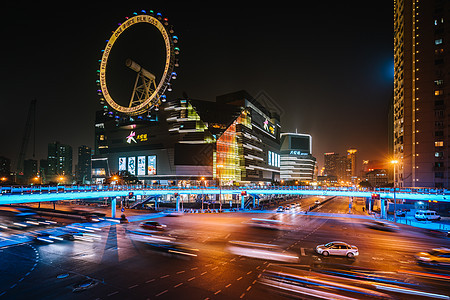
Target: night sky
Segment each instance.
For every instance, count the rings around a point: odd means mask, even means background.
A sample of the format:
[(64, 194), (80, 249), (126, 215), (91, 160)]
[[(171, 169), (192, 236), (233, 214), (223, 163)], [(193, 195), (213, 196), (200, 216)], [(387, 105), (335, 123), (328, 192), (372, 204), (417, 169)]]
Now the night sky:
[[(24, 6), (2, 4), (0, 87), (1, 114), (0, 123), (0, 156), (9, 157), (15, 167), (24, 130), (29, 102), (37, 98), (37, 126), (36, 159), (46, 158), (47, 144), (56, 140), (73, 146), (75, 166), (78, 145), (94, 146), (94, 112), (101, 108), (96, 91), (98, 60), (110, 34), (125, 17), (143, 9), (161, 12), (173, 25), (180, 42), (180, 66), (177, 70), (178, 77), (168, 98), (181, 97), (184, 92), (192, 99), (214, 100), (216, 96), (244, 89), (254, 96), (263, 91), (281, 107), (282, 131), (310, 133), (313, 138), (313, 154), (318, 159), (319, 167), (323, 167), (323, 152), (337, 152), (344, 154), (349, 147), (357, 148), (359, 165), (362, 159), (387, 159), (387, 113), (393, 90), (393, 0), (381, 0), (368, 3), (358, 1), (330, 1), (266, 2), (273, 5), (254, 5), (229, 2), (223, 5), (212, 2), (205, 6), (190, 4), (179, 5), (148, 1), (114, 6), (110, 3), (72, 6), (67, 1), (56, 7), (41, 3)], [(138, 46), (153, 45), (150, 33)], [(32, 158), (31, 141), (26, 158)]]

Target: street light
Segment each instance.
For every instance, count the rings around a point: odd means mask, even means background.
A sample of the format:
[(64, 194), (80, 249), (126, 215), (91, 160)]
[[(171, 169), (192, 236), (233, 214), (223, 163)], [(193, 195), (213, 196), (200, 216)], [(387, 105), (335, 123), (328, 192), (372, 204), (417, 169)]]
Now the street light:
[(393, 174), (394, 180), (393, 184), (394, 190), (394, 223), (396, 223), (396, 165), (398, 164), (398, 160), (392, 160), (391, 162), (393, 165)]

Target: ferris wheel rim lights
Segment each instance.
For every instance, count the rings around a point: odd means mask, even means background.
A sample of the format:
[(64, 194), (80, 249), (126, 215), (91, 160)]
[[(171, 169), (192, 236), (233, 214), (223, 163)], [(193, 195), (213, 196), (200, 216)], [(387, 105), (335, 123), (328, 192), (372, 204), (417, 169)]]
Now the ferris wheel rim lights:
[[(96, 92), (100, 97), (100, 102), (103, 106), (104, 111), (111, 113), (111, 109), (119, 113), (134, 116), (143, 114), (149, 111), (153, 108), (157, 108), (161, 102), (165, 102), (166, 97), (164, 92), (173, 90), (167, 88), (170, 84), (170, 80), (176, 79), (177, 75), (173, 70), (178, 64), (178, 59), (174, 57), (179, 54), (179, 47), (174, 47), (174, 43), (178, 42), (179, 38), (174, 34), (173, 30), (169, 25), (167, 18), (162, 18), (162, 13), (155, 13), (150, 10), (148, 15), (145, 10), (141, 10), (141, 14), (134, 12), (132, 17), (127, 17), (123, 23), (119, 23), (117, 28), (106, 42), (105, 48), (101, 50), (102, 56), (99, 62), (101, 67), (96, 71), (99, 78), (96, 82), (99, 87)], [(164, 72), (158, 85), (153, 93), (139, 105), (128, 107), (123, 106), (114, 101), (108, 90), (106, 79), (106, 75), (109, 55), (114, 44), (121, 34), (133, 26), (140, 23), (146, 23), (152, 25), (157, 28), (163, 37), (166, 50)]]

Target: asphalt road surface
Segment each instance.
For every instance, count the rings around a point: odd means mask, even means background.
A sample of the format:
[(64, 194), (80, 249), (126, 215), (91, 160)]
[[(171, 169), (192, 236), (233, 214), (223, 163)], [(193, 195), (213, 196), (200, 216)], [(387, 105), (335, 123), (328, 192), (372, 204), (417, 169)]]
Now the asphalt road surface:
[[(447, 269), (428, 268), (417, 264), (413, 254), (439, 247), (450, 247), (450, 239), (443, 236), (431, 236), (419, 229), (401, 225), (399, 230), (391, 232), (371, 229), (366, 226), (368, 219), (356, 204), (352, 207), (353, 216), (360, 214), (361, 218), (356, 217), (350, 218), (343, 214), (336, 217), (335, 213), (349, 213), (349, 198), (336, 197), (306, 214), (300, 210), (314, 200), (308, 199), (296, 200), (302, 204), (299, 208), (282, 213), (270, 212), (253, 213), (187, 214), (180, 217), (158, 217), (151, 220), (167, 225), (164, 231), (146, 233), (136, 221), (128, 224), (102, 223), (94, 224), (84, 231), (83, 237), (74, 241), (65, 240), (52, 243), (34, 242), (0, 248), (0, 297), (6, 299), (282, 299), (297, 297), (309, 299), (326, 298), (324, 293), (319, 297), (290, 288), (279, 289), (264, 283), (265, 273), (272, 272), (279, 274), (296, 274), (297, 278), (320, 278), (321, 282), (336, 282), (335, 277), (344, 274), (370, 274), (371, 278), (378, 278), (376, 289), (395, 299), (430, 298), (449, 299), (450, 274)], [(344, 257), (324, 257), (314, 252), (317, 245), (338, 240), (358, 246), (360, 255), (352, 259)], [(252, 218), (278, 220), (282, 230), (270, 230), (252, 226)], [(254, 250), (262, 248), (249, 247), (261, 244), (277, 256)], [(352, 298), (362, 299), (371, 298), (360, 291), (352, 294)], [(171, 247), (161, 247), (161, 240), (171, 240)], [(352, 285), (347, 281), (334, 285), (339, 287)], [(315, 216), (314, 212), (330, 213), (329, 216)], [(289, 260), (293, 256), (298, 258), (293, 261)], [(146, 240), (148, 236), (155, 239)]]

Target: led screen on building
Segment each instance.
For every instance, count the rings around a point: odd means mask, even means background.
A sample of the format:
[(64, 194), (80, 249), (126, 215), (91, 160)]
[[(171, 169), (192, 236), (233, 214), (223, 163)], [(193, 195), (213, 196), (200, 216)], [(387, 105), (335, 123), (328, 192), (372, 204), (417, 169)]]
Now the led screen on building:
[(270, 166), (279, 167), (280, 167), (280, 155), (271, 151), (268, 151), (268, 163)]
[(132, 175), (136, 175), (136, 158), (134, 157), (128, 157), (128, 172)]
[(121, 171), (126, 171), (126, 161), (127, 161), (126, 157), (119, 157), (119, 162), (118, 167), (119, 165), (118, 170)]
[(156, 156), (154, 155), (150, 156), (148, 156), (148, 166), (147, 164), (148, 175), (156, 175), (157, 171), (156, 166)]
[(138, 156), (137, 159), (137, 175), (146, 175), (146, 157), (144, 156)]
[(291, 136), (290, 139), (290, 149), (297, 150), (301, 150), (301, 151), (309, 153), (310, 151), (310, 136), (304, 135), (306, 136)]

